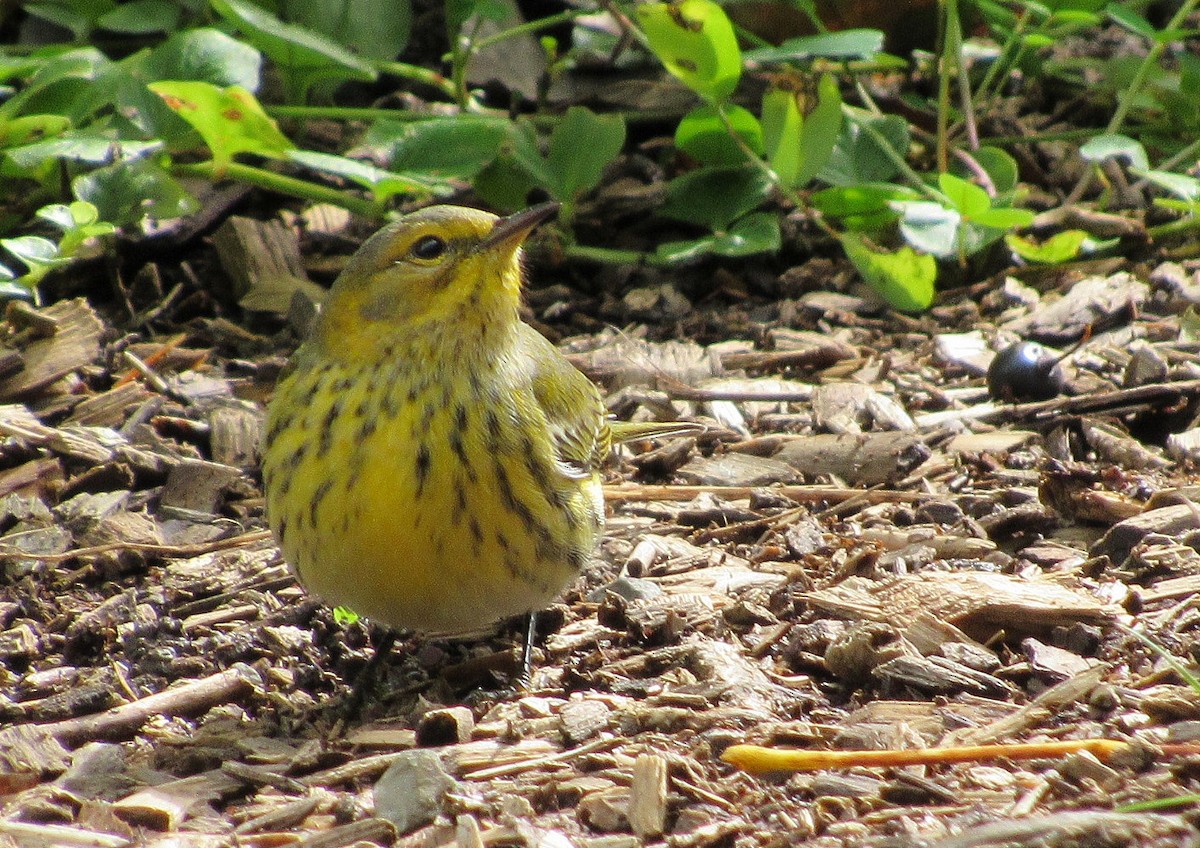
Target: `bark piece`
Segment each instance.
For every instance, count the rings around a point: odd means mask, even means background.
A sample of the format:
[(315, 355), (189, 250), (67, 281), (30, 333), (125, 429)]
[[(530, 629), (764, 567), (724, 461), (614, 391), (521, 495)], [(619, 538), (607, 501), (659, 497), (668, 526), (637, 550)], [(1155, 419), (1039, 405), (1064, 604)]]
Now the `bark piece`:
[(213, 241), (223, 268), (234, 283), (234, 290), (241, 307), (252, 310), (286, 313), (295, 292), (299, 291), (315, 302), (321, 302), (326, 294), (324, 289), (308, 280), (301, 258), (297, 233), (277, 220), (262, 221), (233, 215), (214, 234)]
[(1111, 527), (1108, 531), (1090, 550), (1091, 556), (1107, 556), (1118, 567), (1123, 565), (1135, 548), (1150, 534), (1166, 537), (1172, 540), (1181, 540), (1184, 536), (1200, 528), (1200, 509), (1194, 504), (1186, 503), (1147, 511), (1121, 521)]
[(55, 327), (52, 335), (32, 341), (22, 352), (25, 366), (18, 372), (0, 381), (0, 401), (9, 401), (29, 396), (64, 376), (97, 360), (100, 353), (100, 339), (104, 324), (83, 298), (59, 302), (40, 310), (40, 314), (51, 320)]
[(901, 479), (930, 457), (931, 451), (917, 435), (905, 432), (885, 432), (854, 435), (836, 435), (824, 434), (787, 441), (773, 457), (804, 473), (809, 479), (820, 476), (832, 477), (854, 486), (874, 486)]
[(634, 762), (628, 813), (628, 819), (634, 834), (644, 839), (661, 835), (664, 831), (667, 809), (667, 762), (664, 757), (654, 754), (640, 754)]

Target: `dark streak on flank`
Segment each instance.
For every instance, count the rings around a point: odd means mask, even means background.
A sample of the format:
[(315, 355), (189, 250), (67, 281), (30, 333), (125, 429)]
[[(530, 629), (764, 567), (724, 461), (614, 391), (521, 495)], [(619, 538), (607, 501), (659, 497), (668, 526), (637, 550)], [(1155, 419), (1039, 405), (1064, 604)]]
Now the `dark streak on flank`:
[(456, 497), (454, 505), (452, 509), (451, 522), (456, 526), (461, 524), (466, 513), (467, 505), (463, 488), (460, 481), (456, 479)]
[(477, 549), (483, 544), (483, 532), (476, 517), (472, 515), (469, 520), (469, 528)]
[(431, 465), (431, 456), (428, 447), (422, 443), (417, 451), (416, 460), (417, 490), (417, 496), (420, 497), (427, 481)]
[(499, 414), (493, 409), (489, 408), (485, 414), (485, 420), (488, 436), (488, 447), (490, 451), (494, 453), (499, 452), (501, 444), (502, 430), (502, 423)]
[(390, 419), (397, 417), (399, 413), (399, 406), (396, 400), (394, 391), (390, 390), (382, 394), (381, 407), (383, 414)]
[(315, 529), (317, 525), (317, 514), (322, 501), (329, 493), (332, 487), (332, 481), (328, 479), (324, 479), (318, 486), (309, 505), (309, 522)]
[(320, 434), (317, 456), (326, 456), (332, 448), (333, 436), (333, 425), (337, 418), (341, 415), (343, 403), (339, 397), (329, 408), (319, 428)]
[(507, 471), (498, 458), (494, 456), (493, 463), (497, 484), (506, 507), (511, 511), (517, 514), (530, 532), (535, 532), (538, 526), (534, 516), (528, 506), (517, 498)]

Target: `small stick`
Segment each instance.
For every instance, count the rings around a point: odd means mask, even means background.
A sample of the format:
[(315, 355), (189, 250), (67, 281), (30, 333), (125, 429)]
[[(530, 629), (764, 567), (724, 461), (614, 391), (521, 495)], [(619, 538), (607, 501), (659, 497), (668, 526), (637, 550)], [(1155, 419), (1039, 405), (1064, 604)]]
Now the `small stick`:
[[(1103, 761), (1132, 748), (1128, 742), (1105, 739), (1084, 739), (1034, 743), (1004, 744), (901, 750), (817, 751), (772, 748), (752, 745), (733, 745), (720, 754), (722, 760), (752, 774), (858, 767), (894, 767), (984, 761), (1003, 758), (1019, 760), (1061, 757), (1072, 753), (1089, 752)], [(1171, 745), (1160, 748), (1166, 753), (1178, 755), (1200, 753), (1200, 745)]]

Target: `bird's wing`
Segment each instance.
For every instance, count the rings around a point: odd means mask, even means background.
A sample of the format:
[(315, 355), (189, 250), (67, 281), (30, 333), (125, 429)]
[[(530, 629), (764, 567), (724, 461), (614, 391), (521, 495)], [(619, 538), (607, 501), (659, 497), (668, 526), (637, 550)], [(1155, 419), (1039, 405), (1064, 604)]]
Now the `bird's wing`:
[(560, 465), (566, 474), (581, 478), (591, 476), (602, 464), (610, 449), (611, 437), (601, 396), (596, 386), (564, 358), (559, 350), (530, 326), (521, 325), (526, 338), (522, 340), (524, 349), (529, 357), (529, 371), (535, 398), (545, 414)]

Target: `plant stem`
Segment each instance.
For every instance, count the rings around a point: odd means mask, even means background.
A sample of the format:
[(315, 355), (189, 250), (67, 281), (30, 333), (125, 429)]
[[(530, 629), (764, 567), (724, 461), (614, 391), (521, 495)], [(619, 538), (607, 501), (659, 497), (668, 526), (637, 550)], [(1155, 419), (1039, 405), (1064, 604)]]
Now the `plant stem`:
[(572, 259), (577, 259), (605, 264), (617, 265), (622, 264), (642, 265), (660, 268), (668, 268), (675, 264), (668, 260), (663, 259), (654, 254), (634, 251), (579, 245), (567, 245), (561, 248), (562, 255)]
[(480, 39), (474, 43), (472, 52), (478, 52), (494, 44), (506, 39), (526, 34), (531, 34), (550, 27), (569, 22), (586, 15), (595, 13), (590, 10), (572, 9), (518, 25)]
[[(1152, 67), (1157, 64), (1167, 45), (1164, 41), (1154, 40), (1146, 56), (1138, 68), (1123, 97), (1118, 98), (1117, 108), (1105, 130), (1106, 135), (1118, 132), (1124, 123), (1128, 113), (1143, 87)], [(1185, 0), (1179, 7), (1175, 14), (1166, 25), (1165, 30), (1178, 30), (1182, 27), (1200, 0)]]
[(199, 177), (214, 182), (226, 178), (275, 192), (316, 202), (324, 202), (339, 206), (365, 218), (382, 219), (386, 214), (386, 207), (380, 203), (363, 199), (347, 193), (310, 182), (236, 162), (229, 164), (220, 172), (212, 160), (196, 163), (174, 163), (169, 170), (177, 176)]
[(381, 72), (408, 79), (434, 87), (447, 97), (453, 99), (455, 95), (455, 90), (452, 81), (443, 75), (433, 70), (410, 64), (396, 61), (379, 61), (375, 63), (377, 69)]
[(862, 120), (852, 107), (843, 105), (843, 112), (848, 120), (856, 124), (860, 130), (870, 136), (882, 152), (897, 168), (916, 189), (937, 202), (945, 204), (947, 199), (939, 192), (926, 183), (922, 178), (892, 146), (889, 140), (868, 120)]

